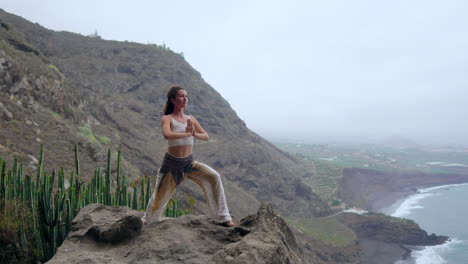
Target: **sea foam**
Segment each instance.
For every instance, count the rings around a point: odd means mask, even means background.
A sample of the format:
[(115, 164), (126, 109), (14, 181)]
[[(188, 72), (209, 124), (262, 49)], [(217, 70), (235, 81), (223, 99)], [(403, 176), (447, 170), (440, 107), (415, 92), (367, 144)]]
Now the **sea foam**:
[[(453, 238), (441, 245), (423, 247), (421, 250), (416, 250), (412, 251), (410, 259), (398, 261), (394, 264), (404, 264), (408, 263), (423, 264), (444, 264), (448, 262), (443, 257), (447, 252), (466, 243), (464, 241)], [(428, 197), (440, 195), (440, 192), (436, 191), (449, 188), (451, 189), (468, 185), (466, 182), (461, 184), (453, 184), (431, 187), (429, 188), (419, 189), (417, 194), (412, 195), (403, 201), (391, 215), (397, 217), (409, 216), (413, 210), (423, 209), (424, 207), (420, 205), (420, 201)]]
[(440, 194), (432, 191), (436, 190), (450, 188), (468, 185), (467, 183), (462, 183), (460, 184), (451, 184), (432, 187), (420, 189), (418, 189), (418, 193), (410, 196), (403, 201), (391, 215), (395, 217), (403, 217), (408, 215), (414, 210), (425, 208), (418, 203), (425, 198), (436, 195)]
[(403, 201), (395, 211), (391, 215), (395, 217), (403, 217), (408, 215), (414, 210), (419, 209), (423, 209), (424, 207), (419, 204), (420, 200), (434, 195), (433, 193), (423, 192), (425, 193), (420, 193), (412, 195)]
[(412, 252), (411, 257), (414, 259), (416, 264), (442, 264), (447, 263), (442, 256), (448, 251), (452, 249), (454, 245), (463, 243), (464, 242), (456, 239), (452, 239), (441, 245), (433, 246), (428, 246), (421, 250), (415, 251)]

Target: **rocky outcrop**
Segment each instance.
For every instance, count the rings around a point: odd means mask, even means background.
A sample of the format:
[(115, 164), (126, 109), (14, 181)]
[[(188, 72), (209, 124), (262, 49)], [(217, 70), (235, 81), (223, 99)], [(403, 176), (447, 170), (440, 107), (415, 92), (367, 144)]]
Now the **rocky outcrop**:
[(188, 215), (172, 219), (165, 219), (160, 222), (142, 226), (139, 218), (142, 213), (123, 207), (111, 207), (95, 204), (83, 208), (73, 222), (72, 230), (53, 258), (47, 264), (66, 263), (97, 263), (224, 263), (246, 263), (263, 263), (273, 264), (278, 263), (305, 264), (302, 251), (297, 245), (295, 237), (284, 221), (270, 205), (263, 203), (255, 215), (250, 215), (243, 219), (237, 227), (229, 228), (214, 224), (205, 216)]
[[(18, 103), (27, 108), (31, 108), (34, 112), (38, 112), (39, 103), (47, 106), (56, 111), (64, 111), (64, 98), (63, 79), (64, 77), (54, 65), (45, 63), (34, 56), (30, 56), (18, 57), (17, 51), (11, 51), (7, 52), (0, 48), (0, 91), (15, 99)], [(0, 32), (0, 39), (7, 39), (10, 37), (4, 32)], [(17, 62), (19, 58), (22, 62)]]
[(92, 204), (81, 209), (79, 214), (73, 220), (71, 229), (67, 237), (72, 240), (87, 237), (91, 238), (96, 241), (100, 241), (106, 243), (117, 244), (133, 237), (138, 234), (142, 227), (142, 223), (139, 214), (127, 207), (112, 207), (99, 204)]
[(406, 246), (427, 246), (443, 244), (449, 239), (447, 236), (438, 236), (434, 234), (429, 235), (414, 222), (410, 220), (402, 219), (389, 216), (382, 214), (374, 214), (360, 215), (352, 213), (343, 213), (337, 217), (349, 227), (355, 231), (357, 235), (361, 250), (360, 259), (360, 264), (372, 264), (376, 263), (383, 264), (392, 264), (409, 256), (411, 250)]
[(8, 121), (12, 120), (13, 119), (13, 115), (0, 101), (0, 117)]
[(425, 246), (442, 244), (448, 240), (448, 237), (444, 236), (437, 236), (434, 234), (428, 235), (426, 231), (422, 230), (416, 223), (410, 220), (402, 219), (381, 214), (369, 215), (362, 215), (351, 213), (344, 213), (340, 215), (340, 219), (356, 232), (360, 238), (371, 238), (385, 242), (409, 245)]

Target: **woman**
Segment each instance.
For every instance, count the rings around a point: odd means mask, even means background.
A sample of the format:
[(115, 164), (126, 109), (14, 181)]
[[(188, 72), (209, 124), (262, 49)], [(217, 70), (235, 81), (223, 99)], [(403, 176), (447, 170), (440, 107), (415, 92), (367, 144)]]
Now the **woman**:
[(143, 224), (155, 221), (159, 221), (168, 201), (169, 201), (178, 185), (187, 178), (195, 182), (202, 188), (209, 206), (214, 221), (224, 226), (231, 227), (235, 225), (229, 213), (220, 176), (215, 170), (205, 164), (193, 160), (192, 154), (194, 137), (201, 140), (207, 141), (209, 136), (194, 117), (185, 114), (184, 111), (188, 103), (188, 95), (184, 88), (177, 86), (172, 86), (167, 93), (167, 101), (164, 110), (164, 114), (161, 120), (162, 131), (164, 138), (168, 140), (168, 149), (165, 155), (163, 163), (158, 173), (156, 181), (156, 188), (147, 206), (147, 209), (142, 219)]

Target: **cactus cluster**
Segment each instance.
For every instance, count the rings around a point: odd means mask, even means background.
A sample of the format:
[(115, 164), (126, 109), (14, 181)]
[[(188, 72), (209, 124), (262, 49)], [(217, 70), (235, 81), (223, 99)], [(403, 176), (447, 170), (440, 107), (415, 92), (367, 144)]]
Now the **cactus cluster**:
[[(19, 221), (18, 235), (19, 239), (18, 247), (24, 252), (34, 248), (37, 260), (46, 261), (54, 256), (57, 249), (65, 239), (71, 227), (72, 221), (82, 207), (94, 203), (99, 203), (112, 206), (127, 206), (136, 210), (145, 210), (148, 201), (152, 193), (150, 177), (144, 177), (132, 184), (128, 182), (127, 177), (121, 175), (121, 152), (118, 150), (115, 180), (115, 186), (113, 186), (111, 171), (111, 152), (109, 148), (105, 175), (101, 176), (101, 169), (97, 168), (88, 183), (83, 183), (81, 175), (78, 154), (78, 147), (75, 143), (74, 151), (75, 157), (75, 170), (70, 172), (68, 185), (65, 179), (65, 172), (62, 168), (57, 172), (48, 173), (44, 171), (44, 148), (41, 144), (36, 178), (35, 182), (29, 175), (23, 176), (23, 166), (15, 158), (12, 169), (7, 169), (6, 161), (0, 157), (0, 208), (2, 215), (15, 216)], [(189, 209), (182, 209), (181, 202), (175, 198), (170, 201), (166, 210), (166, 217), (177, 217), (181, 215), (190, 213), (194, 200), (191, 196), (188, 200)], [(136, 182), (141, 183), (138, 189)]]
[(171, 198), (166, 207), (165, 214), (167, 217), (171, 217), (175, 218), (186, 214), (190, 214), (195, 201), (193, 198), (189, 198), (188, 203), (190, 206), (189, 208), (185, 209), (182, 208), (181, 201), (177, 199), (173, 198)]

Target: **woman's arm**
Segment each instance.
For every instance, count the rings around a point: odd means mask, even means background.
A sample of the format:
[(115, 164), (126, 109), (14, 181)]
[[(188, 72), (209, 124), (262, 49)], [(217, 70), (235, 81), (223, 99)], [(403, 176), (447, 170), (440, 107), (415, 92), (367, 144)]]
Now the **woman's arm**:
[(208, 141), (209, 139), (209, 137), (207, 133), (201, 126), (198, 122), (195, 117), (191, 116), (188, 121), (189, 122), (188, 124), (189, 126), (191, 122), (192, 123), (194, 127), (194, 131), (193, 136), (201, 140)]
[(175, 132), (171, 131), (171, 126), (170, 128), (171, 122), (171, 118), (168, 116), (166, 115), (161, 118), (161, 124), (163, 137), (168, 140), (171, 139), (176, 139), (185, 138), (190, 136), (194, 133), (190, 132)]

